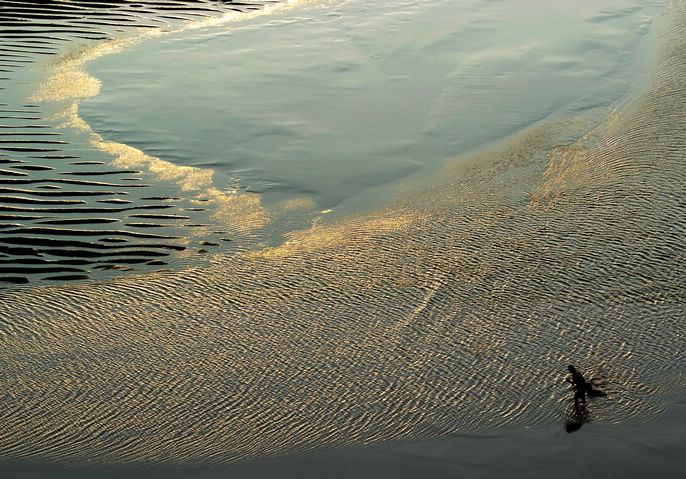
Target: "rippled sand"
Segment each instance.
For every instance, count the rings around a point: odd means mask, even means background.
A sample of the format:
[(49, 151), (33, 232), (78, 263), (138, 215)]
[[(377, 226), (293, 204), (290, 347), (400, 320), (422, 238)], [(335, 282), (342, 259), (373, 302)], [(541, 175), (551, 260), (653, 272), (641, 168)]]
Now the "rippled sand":
[[(9, 459), (36, 458), (74, 463), (206, 463), (251, 458), (327, 446), (434, 437), (446, 434), (562, 423), (569, 412), (569, 393), (562, 382), (568, 362), (607, 381), (608, 399), (592, 403), (593, 420), (600, 425), (654, 420), (676, 401), (683, 387), (685, 251), (686, 51), (686, 2), (676, 0), (655, 22), (650, 76), (598, 124), (598, 116), (573, 118), (532, 128), (445, 171), (429, 187), (407, 191), (406, 198), (375, 213), (294, 233), (282, 246), (246, 253), (213, 256), (212, 265), (93, 283), (0, 292), (0, 358), (1, 364), (0, 455)], [(582, 134), (577, 142), (565, 144), (569, 134)]]

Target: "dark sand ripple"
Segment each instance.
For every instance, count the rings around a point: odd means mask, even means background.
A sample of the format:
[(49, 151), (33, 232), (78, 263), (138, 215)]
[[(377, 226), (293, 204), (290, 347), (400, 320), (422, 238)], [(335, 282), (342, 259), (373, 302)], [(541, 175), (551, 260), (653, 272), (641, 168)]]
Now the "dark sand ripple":
[[(125, 228), (138, 229), (137, 225), (126, 221), (129, 211), (149, 208), (150, 186), (142, 182), (143, 176), (140, 171), (115, 169), (103, 162), (93, 159), (90, 153), (80, 145), (71, 145), (51, 123), (41, 106), (10, 101), (13, 91), (22, 91), (24, 81), (19, 79), (24, 69), (64, 52), (73, 42), (81, 45), (110, 39), (128, 30), (151, 29), (168, 29), (178, 24), (221, 15), (227, 12), (258, 9), (271, 2), (240, 2), (203, 0), (130, 2), (124, 1), (0, 1), (0, 90), (7, 90), (0, 105), (0, 186), (0, 209), (3, 213), (32, 211), (15, 205), (63, 205), (65, 208), (42, 208), (39, 215), (23, 215), (24, 226), (29, 227), (33, 221), (41, 220), (41, 224), (69, 225), (117, 223)], [(4, 250), (18, 265), (27, 258), (50, 257), (51, 251), (38, 247), (30, 251), (24, 249)], [(4, 285), (38, 281), (44, 276), (41, 271), (22, 268), (27, 276), (13, 276), (14, 280), (3, 281)], [(10, 215), (0, 214), (0, 235), (13, 234), (4, 221), (14, 222)], [(101, 263), (94, 262), (78, 277), (87, 277), (92, 271), (102, 271)], [(176, 235), (187, 240), (190, 235), (183, 225), (176, 225)], [(68, 216), (93, 214), (101, 217), (90, 221), (84, 217), (74, 221)], [(132, 205), (126, 208), (99, 208), (98, 203)], [(161, 207), (180, 210), (179, 197)], [(130, 195), (126, 201), (120, 198), (94, 199), (109, 194)], [(120, 235), (119, 231), (100, 230), (96, 236)], [(63, 187), (59, 192), (38, 191), (56, 185)], [(143, 270), (150, 271), (157, 263), (147, 263)], [(72, 230), (73, 237), (83, 236), (83, 232)], [(113, 188), (122, 189), (114, 193), (107, 191)], [(78, 186), (88, 186), (90, 191), (85, 191)], [(109, 275), (123, 270), (111, 269)], [(156, 254), (151, 254), (149, 260), (156, 259)], [(145, 250), (145, 245), (140, 245), (141, 252)], [(86, 207), (68, 207), (78, 204)]]

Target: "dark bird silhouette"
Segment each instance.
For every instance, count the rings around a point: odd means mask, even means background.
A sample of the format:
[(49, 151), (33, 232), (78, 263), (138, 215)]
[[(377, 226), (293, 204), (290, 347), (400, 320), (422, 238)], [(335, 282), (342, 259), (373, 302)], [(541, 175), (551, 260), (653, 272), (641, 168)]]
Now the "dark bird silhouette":
[(586, 381), (584, 377), (573, 365), (569, 365), (568, 369), (572, 376), (566, 379), (572, 386), (575, 392), (574, 399), (575, 407), (577, 407), (580, 402), (584, 404), (586, 403), (586, 395), (589, 389), (592, 387), (591, 384)]
[(582, 374), (573, 365), (569, 365), (568, 369), (572, 376), (572, 377), (565, 380), (571, 384), (575, 392), (574, 398), (575, 404), (575, 408), (580, 403), (586, 404), (586, 395), (593, 397), (606, 396), (604, 392), (594, 388), (592, 381), (587, 381)]

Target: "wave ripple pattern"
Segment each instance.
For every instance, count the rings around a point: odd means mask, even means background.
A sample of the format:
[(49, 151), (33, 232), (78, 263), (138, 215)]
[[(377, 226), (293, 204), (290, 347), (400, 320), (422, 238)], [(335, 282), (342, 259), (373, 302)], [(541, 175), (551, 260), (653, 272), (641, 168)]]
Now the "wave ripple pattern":
[(655, 21), (654, 58), (648, 77), (602, 125), (587, 131), (576, 143), (563, 144), (574, 121), (538, 126), (504, 144), (480, 154), (474, 169), (461, 168), (458, 174), (371, 215), (292, 234), (285, 244), (256, 252), (218, 256), (210, 266), (116, 279), (93, 285), (74, 284), (0, 293), (0, 456), (9, 459), (38, 458), (75, 463), (221, 462), (325, 446), (355, 444), (564, 422), (570, 397), (562, 379), (568, 362), (607, 382), (608, 399), (590, 404), (593, 421), (608, 424), (650, 420), (670, 406), (683, 391), (686, 275), (684, 235), (686, 231), (686, 1), (676, 1)]

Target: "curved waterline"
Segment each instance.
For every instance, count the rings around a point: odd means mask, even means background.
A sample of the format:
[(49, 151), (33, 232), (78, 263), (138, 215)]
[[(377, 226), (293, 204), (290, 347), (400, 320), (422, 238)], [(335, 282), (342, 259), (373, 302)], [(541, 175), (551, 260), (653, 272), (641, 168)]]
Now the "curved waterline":
[(210, 169), (182, 166), (145, 153), (129, 145), (110, 140), (97, 133), (78, 113), (79, 102), (99, 95), (102, 82), (85, 71), (86, 64), (101, 57), (118, 53), (137, 44), (165, 35), (175, 34), (184, 31), (238, 24), (265, 15), (269, 15), (291, 9), (319, 5), (324, 2), (309, 0), (287, 0), (268, 4), (257, 10), (247, 11), (232, 11), (219, 17), (213, 17), (194, 22), (186, 22), (172, 29), (145, 31), (139, 34), (102, 42), (84, 50), (79, 47), (62, 55), (51, 64), (49, 77), (30, 98), (35, 103), (56, 103), (58, 111), (54, 119), (61, 122), (61, 127), (72, 127), (86, 134), (90, 146), (113, 157), (111, 165), (116, 168), (134, 168), (146, 171), (159, 181), (176, 184), (186, 196), (191, 195), (209, 202), (214, 211), (213, 216), (217, 224), (227, 228), (233, 233), (246, 233), (263, 227), (269, 223), (269, 213), (261, 206), (259, 195), (236, 190), (228, 191), (214, 187), (212, 179), (214, 172)]
[[(214, 188), (211, 170), (178, 167), (123, 144), (109, 141), (92, 130), (78, 115), (78, 103), (99, 93), (102, 83), (81, 68), (88, 62), (158, 37), (183, 31), (238, 23), (262, 15), (313, 4), (307, 1), (252, 3), (180, 2), (177, 6), (147, 2), (144, 6), (122, 2), (54, 2), (36, 7), (31, 3), (7, 2), (2, 11), (3, 19), (15, 28), (0, 32), (4, 47), (0, 52), (3, 72), (0, 88), (7, 91), (6, 103), (0, 103), (0, 233), (1, 287), (42, 281), (61, 282), (65, 280), (100, 279), (127, 271), (149, 271), (177, 264), (185, 258), (197, 258), (225, 243), (240, 249), (240, 237), (268, 223), (270, 217), (261, 206), (259, 196)], [(45, 275), (46, 271), (66, 262), (79, 262), (83, 269), (78, 276)], [(45, 237), (56, 234), (78, 240), (84, 248), (54, 248)], [(154, 245), (137, 241), (142, 230), (174, 240)], [(13, 233), (19, 231), (30, 235), (31, 247), (26, 247)], [(139, 210), (150, 210), (149, 222), (141, 222), (135, 218)], [(131, 258), (132, 247), (149, 255)], [(107, 260), (98, 251), (107, 244), (110, 249)], [(157, 221), (164, 212), (171, 221)], [(60, 225), (51, 229), (41, 228), (43, 224)], [(212, 224), (222, 223), (222, 230)], [(81, 225), (81, 231), (70, 226)]]

